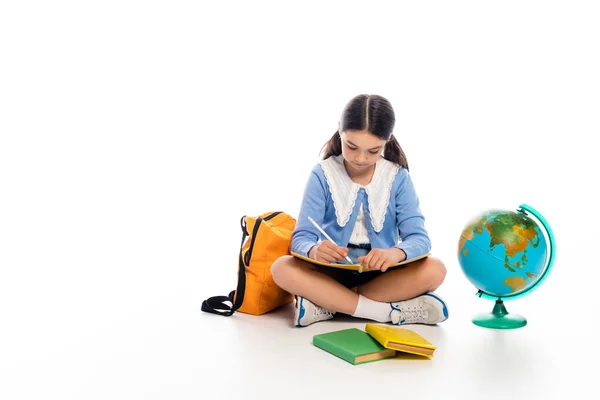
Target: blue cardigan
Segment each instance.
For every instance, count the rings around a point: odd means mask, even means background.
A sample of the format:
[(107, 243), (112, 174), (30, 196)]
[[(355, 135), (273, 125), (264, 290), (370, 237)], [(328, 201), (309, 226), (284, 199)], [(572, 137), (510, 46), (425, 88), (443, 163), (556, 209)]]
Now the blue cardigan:
[(353, 230), (359, 209), (362, 203), (367, 221), (367, 226), (370, 243), (372, 248), (389, 248), (396, 247), (402, 249), (410, 259), (429, 253), (431, 249), (431, 243), (427, 232), (424, 226), (424, 218), (419, 207), (419, 201), (410, 176), (406, 169), (400, 168), (394, 178), (382, 228), (378, 233), (373, 227), (369, 210), (368, 195), (364, 187), (360, 187), (350, 217), (344, 227), (339, 225), (336, 216), (336, 211), (330, 188), (321, 164), (317, 164), (313, 169), (306, 185), (302, 203), (290, 246), (291, 251), (307, 257), (310, 249), (325, 239), (308, 219), (309, 216), (324, 229), (335, 243), (342, 247), (347, 246)]

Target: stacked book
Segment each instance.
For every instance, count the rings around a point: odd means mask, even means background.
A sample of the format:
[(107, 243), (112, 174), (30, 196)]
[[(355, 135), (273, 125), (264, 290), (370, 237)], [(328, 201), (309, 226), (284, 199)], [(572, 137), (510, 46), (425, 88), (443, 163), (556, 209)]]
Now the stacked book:
[(367, 323), (365, 327), (365, 331), (355, 328), (340, 330), (313, 336), (313, 344), (317, 347), (322, 349), (352, 364), (358, 364), (390, 358), (396, 357), (399, 352), (414, 354), (425, 357), (432, 358), (436, 347), (414, 331), (390, 326)]

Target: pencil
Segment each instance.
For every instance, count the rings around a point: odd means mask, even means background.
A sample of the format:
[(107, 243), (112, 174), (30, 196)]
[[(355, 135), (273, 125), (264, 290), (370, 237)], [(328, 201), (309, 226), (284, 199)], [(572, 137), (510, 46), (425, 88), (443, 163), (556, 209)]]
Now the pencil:
[[(324, 230), (309, 216), (308, 215), (308, 220), (324, 235), (326, 239), (333, 243), (334, 245), (338, 246)], [(352, 265), (354, 264), (352, 260), (347, 256), (346, 255), (346, 260)], [(362, 272), (362, 264), (360, 264), (359, 268), (359, 272)]]

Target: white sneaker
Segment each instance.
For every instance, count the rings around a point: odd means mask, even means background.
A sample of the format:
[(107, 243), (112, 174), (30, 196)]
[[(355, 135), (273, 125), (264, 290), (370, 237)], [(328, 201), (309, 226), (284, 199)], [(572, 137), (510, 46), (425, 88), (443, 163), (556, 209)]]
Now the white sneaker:
[(413, 324), (435, 324), (445, 321), (448, 317), (448, 310), (443, 300), (435, 294), (428, 293), (409, 300), (394, 303), (390, 303), (392, 310), (390, 313), (391, 321), (394, 325)]
[(296, 327), (307, 326), (316, 322), (332, 319), (334, 316), (335, 312), (325, 308), (317, 306), (305, 298), (300, 296), (296, 296), (295, 311), (294, 322)]

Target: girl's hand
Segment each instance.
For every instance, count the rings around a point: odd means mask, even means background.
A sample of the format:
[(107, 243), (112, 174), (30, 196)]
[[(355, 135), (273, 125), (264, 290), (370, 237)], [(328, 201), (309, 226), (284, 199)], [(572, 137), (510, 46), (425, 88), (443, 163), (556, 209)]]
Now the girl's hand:
[(320, 262), (324, 262), (331, 263), (335, 261), (339, 261), (344, 260), (348, 253), (348, 249), (343, 247), (337, 246), (330, 241), (322, 241), (320, 244), (312, 247), (308, 254), (309, 258)]
[(390, 265), (406, 260), (406, 255), (402, 249), (394, 247), (387, 249), (373, 249), (365, 256), (358, 257), (358, 261), (366, 268), (373, 270), (379, 270), (384, 273), (388, 269)]

